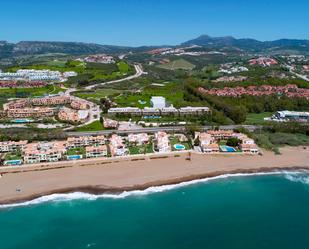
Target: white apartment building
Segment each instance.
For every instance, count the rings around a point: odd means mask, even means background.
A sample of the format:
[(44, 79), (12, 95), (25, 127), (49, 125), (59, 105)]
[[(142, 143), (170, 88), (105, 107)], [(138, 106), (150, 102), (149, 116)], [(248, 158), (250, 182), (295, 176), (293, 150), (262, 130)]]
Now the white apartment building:
[(21, 141), (17, 141), (19, 142), (13, 141), (8, 141), (0, 142), (0, 152), (11, 152), (19, 150), (23, 150), (27, 144), (28, 142), (27, 140), (23, 140)]
[(67, 139), (66, 146), (69, 148), (74, 148), (88, 146), (99, 146), (104, 145), (106, 144), (106, 140), (105, 136), (101, 135), (99, 136), (90, 136), (72, 137), (68, 137)]
[(99, 146), (87, 146), (86, 149), (86, 156), (87, 158), (102, 157), (107, 156), (107, 146), (105, 145), (101, 145)]

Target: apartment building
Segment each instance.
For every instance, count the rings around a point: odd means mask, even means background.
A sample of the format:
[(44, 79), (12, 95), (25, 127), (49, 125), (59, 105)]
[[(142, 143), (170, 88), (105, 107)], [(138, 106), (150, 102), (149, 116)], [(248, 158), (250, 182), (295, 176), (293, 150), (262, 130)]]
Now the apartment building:
[(155, 116), (182, 115), (198, 115), (209, 114), (211, 110), (207, 107), (190, 107), (190, 106), (177, 109), (172, 106), (170, 107), (157, 108), (151, 107), (146, 107), (143, 109), (136, 108), (130, 107), (115, 108), (111, 108), (108, 110), (108, 114), (113, 115), (119, 114), (122, 115), (129, 114), (137, 116), (145, 115), (146, 116)]
[(188, 107), (183, 107), (179, 109), (180, 116), (181, 115), (199, 115), (208, 114), (210, 113), (210, 109), (207, 107), (196, 107), (186, 106)]
[(123, 144), (123, 139), (122, 137), (115, 134), (113, 134), (109, 140), (110, 144), (109, 143), (110, 151), (112, 156), (123, 156), (127, 154), (127, 150), (124, 143)]
[(105, 145), (101, 145), (99, 146), (87, 146), (86, 149), (86, 156), (87, 158), (102, 157), (107, 156), (107, 146)]
[(104, 118), (103, 122), (103, 126), (106, 128), (117, 128), (119, 123), (120, 122), (111, 119), (105, 118)]
[(76, 123), (83, 123), (87, 120), (89, 115), (89, 111), (85, 110), (74, 110), (66, 107), (62, 107), (60, 111), (58, 113), (58, 118), (62, 121), (64, 121)]
[(99, 136), (90, 136), (72, 137), (68, 137), (66, 142), (66, 146), (69, 148), (74, 148), (88, 146), (99, 146), (104, 145), (106, 144), (106, 140), (105, 136), (101, 135)]
[(155, 133), (155, 149), (159, 152), (169, 152), (171, 151), (171, 147), (169, 139), (169, 135), (165, 132), (162, 131)]
[(52, 108), (44, 108), (38, 107), (36, 108), (29, 108), (15, 109), (11, 109), (7, 110), (7, 117), (10, 118), (26, 118), (31, 117), (36, 118), (51, 117), (55, 115), (55, 110)]
[(147, 133), (140, 133), (136, 134), (129, 134), (128, 137), (128, 141), (131, 143), (135, 143), (133, 144), (140, 145), (147, 144), (149, 141), (149, 137)]
[(234, 136), (234, 134), (233, 130), (210, 130), (206, 132), (211, 135), (215, 140), (226, 140)]
[(79, 99), (76, 99), (72, 101), (71, 104), (70, 104), (73, 109), (82, 110), (86, 110), (90, 108), (90, 103), (88, 101), (84, 101)]
[(33, 143), (27, 144), (24, 150), (23, 151), (23, 159), (26, 164), (30, 164), (44, 162), (53, 162), (58, 161), (62, 158), (66, 151), (65, 141), (55, 141), (53, 142), (45, 142)]
[(138, 115), (142, 115), (142, 113), (141, 109), (133, 107), (122, 107), (118, 108), (111, 108), (108, 110), (108, 114), (114, 115), (117, 114), (125, 114)]
[(71, 103), (71, 99), (70, 96), (61, 95), (59, 96), (55, 96), (39, 98), (35, 98), (31, 99), (31, 104), (35, 106), (39, 105), (40, 106), (48, 106), (59, 105), (63, 105)]
[(0, 142), (0, 152), (11, 152), (15, 151), (22, 150), (24, 149), (28, 142), (27, 140), (22, 140), (17, 142), (15, 141), (8, 141)]
[(219, 146), (216, 142), (214, 138), (211, 134), (203, 132), (204, 133), (197, 133), (196, 136), (197, 137), (199, 138), (199, 145), (202, 151), (202, 152), (206, 153), (210, 153), (219, 152)]

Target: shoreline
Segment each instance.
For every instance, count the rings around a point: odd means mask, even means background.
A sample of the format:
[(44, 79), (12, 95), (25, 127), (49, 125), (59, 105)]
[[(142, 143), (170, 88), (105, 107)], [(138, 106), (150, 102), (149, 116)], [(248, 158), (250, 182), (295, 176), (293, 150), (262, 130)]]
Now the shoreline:
[(66, 194), (76, 192), (80, 192), (98, 195), (103, 194), (119, 194), (125, 191), (144, 190), (151, 187), (155, 187), (178, 184), (191, 181), (211, 178), (223, 175), (236, 174), (276, 173), (282, 171), (294, 171), (309, 170), (309, 151), (303, 149), (299, 147), (294, 148), (288, 147), (283, 149), (283, 155), (277, 156), (270, 152), (265, 152), (264, 156), (227, 156), (219, 155), (215, 156), (207, 155), (192, 155), (192, 161), (185, 160), (185, 154), (175, 157), (130, 161), (122, 161), (117, 160), (113, 163), (100, 162), (99, 159), (96, 164), (92, 162), (88, 165), (78, 164), (72, 167), (66, 167), (44, 170), (30, 171), (14, 173), (7, 173), (0, 178), (0, 205), (22, 203), (53, 194)]
[(223, 172), (215, 172), (210, 174), (204, 175), (194, 175), (187, 177), (179, 179), (174, 179), (169, 181), (163, 182), (150, 183), (142, 185), (138, 185), (125, 188), (104, 188), (93, 186), (83, 186), (71, 188), (53, 190), (48, 192), (32, 195), (24, 198), (19, 198), (0, 201), (0, 210), (2, 205), (16, 205), (24, 203), (29, 201), (33, 201), (39, 198), (56, 194), (67, 194), (80, 193), (96, 195), (102, 195), (106, 194), (113, 195), (119, 195), (124, 192), (139, 191), (143, 191), (148, 189), (152, 187), (161, 187), (174, 185), (178, 185), (184, 183), (191, 184), (189, 183), (193, 181), (206, 180), (204, 181), (214, 179), (221, 176), (233, 177), (242, 176), (250, 176), (272, 174), (283, 174), (284, 172), (288, 172), (309, 171), (309, 167), (299, 167), (295, 166), (293, 167), (279, 168), (277, 167), (272, 169), (268, 168), (261, 168), (257, 170), (238, 170)]

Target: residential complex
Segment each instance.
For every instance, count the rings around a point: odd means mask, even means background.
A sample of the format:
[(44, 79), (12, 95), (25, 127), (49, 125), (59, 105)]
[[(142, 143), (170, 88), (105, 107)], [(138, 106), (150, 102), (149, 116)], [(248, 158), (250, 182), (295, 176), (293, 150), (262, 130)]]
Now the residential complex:
[(64, 154), (66, 150), (65, 141), (56, 141), (54, 142), (47, 142), (31, 143), (26, 145), (24, 150), (23, 151), (24, 156), (23, 157), (24, 163), (28, 164), (44, 162), (52, 162), (59, 161), (62, 157)]
[(7, 72), (1, 72), (0, 75), (0, 80), (5, 81), (54, 81), (61, 82), (66, 81), (68, 77), (76, 76), (78, 74), (75, 72), (68, 72), (62, 73), (58, 71), (45, 70), (25, 69), (21, 69), (16, 72), (17, 73)]
[(260, 65), (265, 67), (267, 66), (278, 65), (278, 63), (275, 59), (267, 57), (259, 57), (261, 58), (253, 59), (249, 60), (249, 64), (252, 65)]
[[(71, 96), (62, 94), (50, 96), (37, 98), (21, 99), (16, 100), (3, 104), (3, 117), (14, 118), (23, 118), (27, 117), (38, 118), (52, 117), (57, 115), (60, 120), (63, 121), (77, 123), (82, 123), (86, 121), (90, 115), (88, 110), (94, 106), (94, 104), (86, 100)], [(66, 107), (68, 106), (72, 108)]]
[[(109, 155), (113, 157), (121, 156), (125, 156), (131, 153), (136, 154), (144, 154), (147, 144), (147, 153), (166, 153), (176, 151), (188, 150), (191, 147), (183, 145), (190, 143), (188, 137), (183, 134), (169, 134), (163, 131), (159, 131), (151, 135), (144, 133), (130, 133), (126, 136), (121, 136), (113, 134), (108, 138), (102, 135), (94, 136), (69, 137), (64, 141), (38, 142), (29, 143), (26, 141), (13, 142), (15, 141), (0, 142), (0, 152), (5, 158), (8, 153), (10, 158), (18, 158), (13, 160), (4, 159), (3, 165), (19, 165), (23, 163), (28, 164), (48, 162), (53, 162), (63, 160), (76, 160), (84, 158), (105, 157)], [(195, 133), (194, 142), (198, 137), (200, 152), (207, 153), (237, 152), (240, 153), (254, 155), (260, 152), (254, 141), (244, 134), (235, 132), (231, 130), (208, 130), (208, 131)], [(229, 147), (223, 143), (231, 138), (237, 138), (238, 143), (236, 147)], [(135, 152), (130, 152), (137, 150), (133, 147), (140, 148)], [(199, 150), (193, 149), (197, 152)]]
[(47, 85), (47, 83), (40, 81), (35, 81), (27, 82), (21, 81), (23, 82), (17, 81), (0, 81), (0, 88), (34, 88), (43, 87)]
[(237, 138), (239, 141), (238, 147), (241, 152), (247, 154), (258, 154), (259, 150), (253, 139), (249, 138), (247, 135), (240, 133), (236, 133), (231, 130), (211, 130), (209, 131), (195, 134), (195, 138), (199, 138), (199, 145), (202, 152), (207, 153), (230, 152), (236, 152), (235, 148), (220, 144), (221, 141), (223, 141), (227, 140), (231, 138)]
[(96, 55), (92, 55), (80, 60), (82, 60), (86, 62), (98, 63), (109, 64), (115, 63), (115, 61), (113, 57), (113, 56), (108, 55), (104, 54), (98, 54)]
[(124, 115), (128, 114), (137, 116), (141, 116), (145, 115), (148, 116), (153, 115), (157, 116), (163, 115), (161, 116), (170, 115), (198, 115), (209, 114), (211, 110), (207, 107), (194, 107), (186, 106), (188, 107), (184, 107), (177, 109), (173, 107), (155, 108), (150, 107), (146, 107), (143, 109), (138, 108), (134, 107), (129, 107), (111, 108), (108, 110), (108, 114), (113, 115), (120, 114)]
[(258, 86), (238, 87), (231, 88), (229, 87), (225, 87), (221, 89), (217, 88), (213, 88), (208, 90), (201, 87), (198, 89), (201, 93), (209, 95), (223, 96), (232, 97), (239, 97), (243, 95), (257, 96), (276, 95), (282, 95), (286, 96), (290, 98), (294, 98), (296, 97), (309, 99), (309, 89), (302, 88), (298, 88), (297, 85), (289, 84), (288, 85), (282, 86), (278, 86), (264, 85)]

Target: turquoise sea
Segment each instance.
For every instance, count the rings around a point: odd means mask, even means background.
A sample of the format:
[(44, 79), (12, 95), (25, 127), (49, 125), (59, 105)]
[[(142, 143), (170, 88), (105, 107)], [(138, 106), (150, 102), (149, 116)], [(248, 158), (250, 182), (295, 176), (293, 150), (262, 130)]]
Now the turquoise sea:
[(98, 198), (92, 195), (78, 193), (66, 195), (56, 195), (45, 197), (23, 206), (13, 207), (1, 207), (0, 212), (0, 249), (30, 248), (49, 249), (109, 248), (114, 249), (208, 249), (286, 249), (309, 249), (309, 173), (302, 173), (285, 173), (273, 175), (238, 176), (216, 179), (179, 187), (163, 187), (123, 194), (119, 196), (102, 196)]

